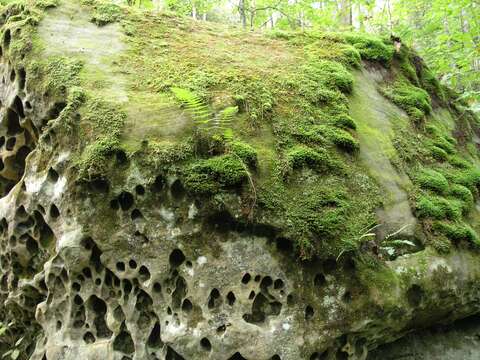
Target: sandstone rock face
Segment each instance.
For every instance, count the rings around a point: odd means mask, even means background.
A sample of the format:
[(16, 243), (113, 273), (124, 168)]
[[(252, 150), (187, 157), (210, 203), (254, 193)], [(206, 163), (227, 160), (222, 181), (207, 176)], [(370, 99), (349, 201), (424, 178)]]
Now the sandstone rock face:
[[(121, 65), (133, 45), (127, 16), (119, 23), (99, 27), (90, 21), (92, 9), (66, 0), (53, 9), (46, 1), (35, 5), (12, 5), (3, 9), (0, 75), (0, 145), (1, 321), (8, 324), (8, 339), (1, 342), (0, 352), (20, 348), (20, 358), (36, 360), (103, 359), (107, 360), (180, 359), (257, 360), (404, 358), (403, 344), (381, 347), (369, 357), (368, 352), (418, 329), (465, 318), (480, 311), (480, 258), (473, 234), (479, 225), (476, 207), (460, 211), (455, 223), (468, 223), (468, 235), (451, 236), (452, 247), (442, 252), (430, 237), (433, 220), (424, 220), (411, 203), (415, 177), (395, 159), (396, 143), (389, 135), (401, 124), (410, 124), (409, 115), (386, 99), (376, 86), (396, 68), (379, 70), (370, 63), (364, 63), (363, 70), (353, 70), (356, 80), (349, 100), (351, 117), (357, 122), (360, 153), (347, 155), (349, 161), (360, 166), (341, 175), (358, 184), (358, 194), (376, 186), (385, 198), (374, 214), (384, 226), (375, 236), (387, 240), (392, 233), (405, 246), (391, 254), (389, 246), (370, 240), (354, 251), (350, 248), (300, 259), (301, 247), (288, 229), (297, 217), (285, 218), (263, 209), (261, 177), (271, 168), (247, 171), (243, 185), (207, 195), (195, 193), (181, 167), (183, 147), (174, 147), (165, 166), (161, 148), (149, 153), (147, 141), (180, 139), (191, 131), (192, 123), (180, 106), (153, 87), (151, 91), (136, 88), (134, 69), (130, 74)], [(455, 112), (440, 105), (430, 114), (458, 137), (458, 153), (463, 145), (472, 151), (464, 157), (478, 170), (478, 149), (473, 143), (474, 125), (454, 122)], [(455, 351), (444, 353), (436, 345), (443, 337), (428, 334), (412, 347), (424, 356), (408, 355), (412, 359), (477, 358)], [(290, 204), (301, 203), (310, 196), (308, 190), (328, 175), (315, 173), (316, 169), (305, 169), (285, 181), (302, 191), (289, 198)], [(270, 144), (271, 133), (260, 133), (258, 163), (275, 150)], [(312, 211), (327, 219), (344, 199), (330, 200)], [(354, 209), (351, 219), (363, 217), (364, 202)], [(469, 181), (474, 199), (478, 199), (478, 180)], [(251, 188), (257, 191), (254, 205), (245, 193)], [(357, 237), (372, 239), (367, 227)], [(116, 104), (109, 107), (97, 101), (100, 97)], [(126, 130), (116, 137), (118, 123)], [(335, 226), (347, 229), (349, 224), (335, 222)]]

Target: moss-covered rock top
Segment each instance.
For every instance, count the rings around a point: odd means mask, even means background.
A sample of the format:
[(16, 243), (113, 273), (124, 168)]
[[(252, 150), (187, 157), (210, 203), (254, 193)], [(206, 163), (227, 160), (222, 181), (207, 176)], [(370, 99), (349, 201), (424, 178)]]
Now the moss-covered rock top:
[[(75, 137), (64, 141), (73, 144), (77, 180), (81, 182), (105, 181), (115, 188), (131, 175), (132, 167), (120, 168), (110, 160), (128, 158), (149, 175), (153, 184), (159, 176), (176, 176), (189, 196), (211, 203), (212, 212), (228, 212), (241, 226), (266, 225), (278, 236), (291, 241), (301, 258), (336, 257), (361, 251), (369, 243), (388, 251), (387, 257), (432, 245), (442, 252), (461, 240), (473, 245), (478, 242), (475, 205), (480, 181), (477, 147), (472, 139), (478, 131), (478, 120), (455, 100), (455, 95), (441, 86), (418, 56), (404, 45), (397, 51), (392, 41), (361, 34), (303, 33), (248, 33), (226, 26), (195, 21), (166, 14), (155, 15), (96, 1), (85, 1), (81, 4), (65, 0), (58, 2), (15, 3), (4, 8), (4, 49), (38, 79), (28, 83), (59, 99), (59, 117), (54, 126)], [(367, 114), (354, 99), (366, 96), (358, 82), (366, 78), (381, 95), (397, 107), (382, 121), (389, 124), (388, 133), (374, 133), (382, 123), (369, 122)], [(401, 211), (419, 218), (420, 226), (409, 219), (395, 222), (396, 230), (382, 214), (391, 196), (409, 204)], [(394, 251), (388, 242), (392, 233), (401, 238), (408, 237), (409, 242)], [(16, 28), (28, 30), (29, 36), (14, 36)], [(388, 189), (388, 181), (395, 183), (395, 190)], [(374, 155), (376, 142), (381, 156)], [(383, 161), (386, 168), (372, 166)]]

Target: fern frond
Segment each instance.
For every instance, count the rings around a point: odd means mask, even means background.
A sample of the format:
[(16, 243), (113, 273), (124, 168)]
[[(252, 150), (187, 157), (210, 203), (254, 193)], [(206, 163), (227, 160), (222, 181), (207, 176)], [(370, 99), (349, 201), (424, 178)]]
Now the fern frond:
[(192, 92), (186, 89), (174, 87), (172, 87), (171, 90), (174, 95), (182, 104), (193, 119), (197, 125), (205, 125), (209, 124), (212, 120), (212, 115), (208, 107), (202, 100), (202, 99)]

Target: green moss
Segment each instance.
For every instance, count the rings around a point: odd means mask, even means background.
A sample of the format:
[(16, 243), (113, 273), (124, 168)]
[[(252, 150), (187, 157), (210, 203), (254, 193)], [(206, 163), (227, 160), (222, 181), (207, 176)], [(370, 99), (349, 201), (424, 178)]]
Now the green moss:
[(474, 198), (472, 192), (466, 187), (462, 185), (457, 184), (453, 184), (451, 187), (450, 191), (450, 195), (460, 199), (465, 202), (466, 205), (467, 203), (467, 207), (471, 207), (472, 206), (474, 202)]
[(382, 89), (383, 94), (394, 103), (401, 108), (406, 111), (409, 116), (416, 122), (420, 122), (427, 115), (432, 111), (430, 97), (426, 91), (422, 89), (412, 85), (406, 81), (397, 80), (394, 84)]
[(195, 194), (212, 194), (224, 189), (235, 187), (239, 186), (247, 180), (248, 176), (244, 166), (240, 160), (234, 156), (230, 155), (223, 155), (204, 160), (200, 160), (191, 165), (185, 172), (185, 185), (188, 191)]
[(83, 67), (83, 63), (79, 60), (65, 57), (52, 57), (44, 61), (30, 63), (28, 71), (39, 80), (43, 82), (44, 91), (52, 95), (66, 96), (68, 88), (80, 85), (79, 75)]
[(290, 166), (294, 169), (301, 168), (305, 166), (321, 171), (330, 171), (340, 166), (337, 161), (331, 158), (331, 157), (326, 150), (322, 149), (313, 150), (313, 149), (306, 146), (295, 146), (287, 152), (287, 156)]
[(470, 189), (475, 195), (478, 191), (477, 189), (480, 185), (480, 168), (471, 167), (470, 168), (453, 171), (451, 170), (447, 170), (443, 172), (444, 174), (451, 182), (462, 185)]
[(230, 143), (229, 145), (231, 152), (237, 156), (246, 164), (251, 167), (255, 167), (257, 163), (257, 153), (255, 149), (250, 145), (237, 140)]
[(337, 89), (345, 93), (350, 93), (353, 88), (353, 77), (341, 63), (324, 60), (319, 61), (311, 61), (308, 65), (304, 67), (302, 71), (310, 80), (315, 82), (319, 86), (329, 89)]
[(343, 150), (352, 153), (358, 151), (360, 146), (358, 141), (347, 131), (340, 128), (335, 127), (326, 125), (316, 125), (301, 129), (298, 135), (305, 141), (312, 143), (316, 143), (321, 145), (330, 142), (338, 147)]
[(335, 115), (328, 119), (328, 121), (331, 125), (348, 130), (348, 129), (352, 130), (356, 130), (357, 126), (355, 122), (352, 118), (352, 117), (346, 114), (342, 113), (343, 114), (339, 114)]
[(107, 173), (108, 167), (108, 160), (110, 156), (120, 149), (118, 139), (110, 137), (104, 137), (88, 145), (84, 150), (80, 159), (76, 164), (79, 172), (79, 178), (83, 180), (89, 180), (94, 178), (103, 177)]
[(422, 188), (432, 190), (441, 194), (444, 194), (448, 192), (449, 185), (447, 180), (444, 175), (437, 171), (430, 169), (421, 169), (415, 180)]
[(435, 158), (437, 160), (441, 161), (445, 161), (448, 159), (448, 155), (446, 151), (438, 146), (432, 145), (429, 147), (432, 157)]
[(117, 5), (109, 3), (101, 3), (94, 1), (88, 0), (83, 2), (89, 5), (93, 5), (93, 12), (90, 20), (98, 26), (104, 26), (111, 23), (116, 22), (121, 18), (122, 12), (121, 8)]
[(471, 227), (464, 223), (459, 222), (457, 223), (442, 222), (434, 222), (433, 229), (447, 236), (451, 240), (455, 242), (463, 241), (467, 241), (477, 246), (480, 246), (480, 241), (477, 233)]
[(382, 63), (387, 64), (391, 62), (394, 53), (394, 49), (392, 45), (388, 45), (386, 44), (378, 38), (365, 34), (346, 34), (345, 37), (346, 41), (353, 45), (359, 52), (363, 60), (378, 61)]
[(105, 175), (107, 171), (110, 156), (121, 148), (120, 143), (120, 137), (126, 118), (126, 114), (118, 109), (115, 105), (107, 102), (95, 99), (96, 100), (89, 100), (82, 110), (83, 116), (85, 137), (91, 141), (85, 148), (76, 164), (81, 179), (89, 179)]
[[(322, 247), (328, 247), (327, 242), (340, 236), (342, 231), (346, 229), (342, 226), (346, 223), (346, 217), (349, 204), (346, 198), (346, 194), (332, 189), (321, 188), (317, 188), (315, 192), (309, 191), (308, 195), (299, 197), (287, 209), (287, 214), (289, 231), (296, 240), (296, 244), (300, 253), (303, 258), (309, 258)], [(312, 237), (319, 237), (323, 243), (316, 243), (312, 241)]]
[(453, 220), (460, 219), (462, 214), (462, 206), (459, 202), (451, 201), (439, 196), (425, 195), (420, 195), (417, 200), (416, 207), (416, 214), (419, 218), (423, 219), (427, 218), (432, 219), (451, 219)]
[(416, 71), (409, 58), (408, 57), (400, 63), (400, 69), (405, 77), (411, 82), (415, 85), (418, 86), (420, 85), (419, 79), (418, 79)]
[(112, 138), (118, 138), (120, 135), (126, 120), (127, 116), (123, 111), (119, 111), (117, 106), (115, 104), (100, 100), (95, 99), (90, 101), (84, 109), (84, 121), (89, 123), (92, 127), (94, 137), (105, 135)]

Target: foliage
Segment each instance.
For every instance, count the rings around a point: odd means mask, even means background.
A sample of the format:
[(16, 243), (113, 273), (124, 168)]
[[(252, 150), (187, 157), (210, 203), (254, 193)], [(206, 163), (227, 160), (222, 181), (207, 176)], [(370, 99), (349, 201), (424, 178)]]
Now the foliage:
[(398, 106), (407, 112), (408, 115), (417, 123), (423, 120), (425, 116), (429, 114), (432, 110), (430, 97), (426, 91), (411, 84), (406, 81), (398, 80), (395, 83), (382, 89), (385, 96)]
[(359, 50), (361, 56), (363, 60), (377, 61), (381, 62), (385, 64), (389, 64), (393, 57), (394, 51), (394, 47), (390, 44), (386, 44), (376, 37), (370, 35), (364, 34), (361, 35), (357, 34), (346, 34), (345, 37), (346, 41), (354, 45), (357, 50)]

